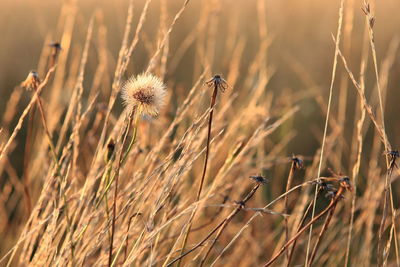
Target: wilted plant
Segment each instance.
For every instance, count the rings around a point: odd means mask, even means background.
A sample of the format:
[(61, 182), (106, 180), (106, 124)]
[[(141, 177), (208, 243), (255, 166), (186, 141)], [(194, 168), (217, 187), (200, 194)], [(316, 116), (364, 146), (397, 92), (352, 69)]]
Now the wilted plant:
[[(310, 220), (305, 226), (298, 230), (296, 234), (289, 240), (285, 244), (264, 266), (271, 266), (284, 251), (293, 243), (299, 238), (299, 236), (318, 220), (322, 217), (327, 213), (330, 212), (328, 216), (324, 226), (321, 231), (319, 236), (319, 240), (321, 239), (322, 235), (326, 230), (329, 224), (331, 218), (336, 207), (338, 201), (343, 198), (343, 194), (347, 191), (352, 191), (352, 187), (350, 183), (350, 180), (346, 177), (336, 175), (333, 177), (322, 177), (318, 178), (315, 182), (321, 186), (323, 186), (318, 188), (327, 188), (328, 192), (327, 193), (331, 200), (329, 205), (322, 211), (317, 215)], [(318, 240), (313, 250), (309, 264), (311, 265), (318, 247), (319, 242)], [(325, 182), (337, 182), (339, 185), (339, 189), (335, 189), (334, 187), (324, 185), (330, 185)]]
[[(292, 185), (293, 180), (295, 172), (295, 171), (304, 167), (303, 160), (298, 157), (294, 155), (292, 155), (291, 162), (291, 167), (289, 173), (286, 186), (286, 191), (289, 191)], [(289, 239), (289, 230), (288, 219), (289, 218), (285, 217), (285, 223), (286, 241), (290, 240)], [(288, 214), (288, 195), (286, 195), (285, 198), (284, 202), (285, 208), (285, 214)], [(287, 258), (289, 262), (290, 253), (291, 252), (287, 251)]]
[(196, 245), (186, 252), (181, 254), (179, 257), (167, 264), (167, 266), (172, 266), (175, 262), (179, 261), (184, 257), (191, 253), (201, 246), (215, 233), (216, 234), (212, 242), (201, 261), (199, 266), (203, 266), (207, 258), (213, 247), (218, 240), (222, 233), (229, 223), (233, 218), (240, 210), (244, 209), (245, 205), (253, 196), (256, 192), (259, 187), (267, 183), (267, 179), (261, 175), (249, 176), (256, 184), (248, 194), (240, 201), (235, 201), (236, 208), (208, 234), (199, 242)]
[[(209, 88), (213, 88), (210, 104), (210, 111), (209, 116), (207, 137), (205, 157), (202, 174), (196, 197), (195, 202), (199, 201), (201, 195), (206, 174), (208, 165), (208, 161), (210, 148), (211, 134), (212, 124), (214, 111), (218, 90), (222, 90), (220, 91), (223, 92), (229, 87), (228, 83), (220, 75), (216, 75), (205, 83)], [(198, 205), (196, 205), (189, 219), (183, 241), (182, 246), (182, 252), (183, 254), (192, 225), (192, 221), (197, 211)], [(179, 259), (178, 266), (181, 264)]]
[(41, 81), (40, 80), (38, 73), (35, 71), (30, 71), (26, 79), (20, 85), (28, 90), (36, 90), (36, 89), (40, 84)]
[(61, 44), (58, 42), (52, 42), (48, 45), (52, 48), (50, 62), (49, 66), (52, 67), (56, 64), (59, 54), (62, 49)]

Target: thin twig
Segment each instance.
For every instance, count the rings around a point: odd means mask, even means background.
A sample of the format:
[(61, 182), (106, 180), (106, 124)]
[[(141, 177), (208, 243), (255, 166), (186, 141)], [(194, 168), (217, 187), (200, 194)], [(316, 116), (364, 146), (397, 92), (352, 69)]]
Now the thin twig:
[[(135, 111), (130, 112), (126, 128), (123, 139), (121, 145), (121, 150), (119, 154), (118, 164), (114, 180), (115, 185), (113, 205), (113, 212), (112, 223), (111, 236), (109, 252), (108, 265), (110, 267), (112, 266), (113, 248), (113, 244), (115, 232), (116, 213), (117, 207), (118, 188), (119, 172), (121, 166), (126, 159), (128, 154), (129, 153), (133, 143), (135, 142), (137, 134), (137, 128), (140, 115), (140, 111), (138, 107)], [(123, 152), (123, 148), (127, 138), (129, 130), (129, 127), (132, 121), (134, 116), (134, 130), (133, 128), (134, 133), (128, 149), (124, 155), (122, 159), (121, 158)]]
[(271, 264), (275, 262), (280, 255), (295, 241), (297, 240), (300, 235), (312, 225), (319, 219), (322, 217), (334, 207), (344, 192), (344, 188), (342, 187), (341, 186), (333, 199), (330, 203), (321, 213), (317, 215), (309, 222), (302, 228), (287, 242), (285, 244), (280, 250), (280, 251), (273, 256), (264, 266), (264, 267), (271, 266)]
[(328, 228), (330, 222), (333, 216), (335, 209), (337, 205), (337, 201), (332, 207), (330, 210), (328, 215), (320, 232), (315, 245), (314, 246), (310, 259), (309, 265), (311, 266), (315, 258), (317, 250), (322, 239), (323, 234), (325, 233)]
[[(313, 205), (313, 200), (312, 200), (306, 209), (299, 223), (297, 230), (298, 232), (301, 229), (307, 217), (308, 213)], [(289, 258), (286, 266), (289, 267), (294, 254), (294, 252), (297, 242), (297, 240), (295, 240), (290, 251)]]
[(187, 252), (183, 253), (177, 258), (168, 263), (167, 266), (171, 266), (176, 262), (181, 260), (181, 259), (189, 254), (194, 251), (201, 246), (219, 229), (221, 230), (217, 233), (216, 237), (202, 261), (203, 262), (199, 265), (201, 266), (205, 260), (208, 253), (212, 248), (213, 245), (221, 234), (223, 230), (226, 226), (239, 211), (243, 208), (245, 203), (252, 197), (257, 190), (261, 184), (257, 184), (243, 200), (238, 203), (240, 203), (234, 211), (233, 211), (222, 221), (205, 237), (193, 247), (189, 250)]
[[(375, 75), (377, 86), (378, 91), (379, 105), (381, 116), (382, 129), (385, 134), (384, 135), (383, 144), (384, 142), (385, 151), (390, 151), (391, 147), (387, 138), (385, 124), (384, 110), (382, 96), (382, 90), (380, 84), (376, 51), (375, 46), (374, 32), (373, 28), (375, 23), (375, 17), (372, 15), (369, 3), (368, 4), (365, 0), (363, 10), (366, 16), (366, 19), (368, 23), (369, 36)], [(395, 246), (396, 260), (397, 266), (400, 266), (399, 250), (398, 243), (395, 219), (394, 219), (396, 212), (394, 207), (393, 198), (392, 186), (390, 180), (390, 173), (386, 171), (385, 182), (385, 188), (383, 197), (384, 201), (383, 214), (379, 230), (378, 241), (378, 259), (378, 264), (379, 264), (380, 255), (384, 254), (380, 250), (384, 227), (387, 215), (387, 201), (390, 197), (390, 201), (392, 216), (392, 224), (394, 236)], [(389, 170), (390, 163), (388, 154), (386, 154), (386, 161), (387, 167)], [(385, 252), (389, 254), (389, 251)]]
[[(324, 131), (321, 149), (319, 163), (318, 168), (317, 177), (319, 177), (321, 173), (324, 151), (326, 140), (331, 107), (333, 91), (333, 87), (335, 79), (337, 66), (337, 60), (339, 53), (339, 46), (340, 42), (342, 25), (343, 17), (343, 12), (344, 0), (341, 0), (340, 4), (339, 15), (338, 25), (335, 46), (335, 52), (330, 84), (328, 104), (326, 117), (325, 122)], [(305, 267), (309, 266), (308, 265), (308, 257), (310, 246), (313, 227), (311, 223), (307, 244), (306, 256), (305, 263)], [(314, 194), (314, 198), (312, 212), (312, 218), (314, 218), (315, 211), (317, 198), (318, 185), (316, 185)]]
[[(211, 137), (211, 132), (214, 110), (214, 108), (219, 87), (218, 83), (214, 80), (214, 87), (210, 105), (210, 110), (208, 126), (207, 139), (205, 157), (202, 174), (196, 197), (195, 202), (198, 202), (200, 198), (206, 174), (208, 163), (209, 154)], [(184, 251), (190, 232), (191, 232), (192, 222), (195, 216), (197, 211), (198, 205), (196, 205), (192, 212), (188, 222), (181, 249), (181, 253), (184, 253)], [(181, 262), (181, 258), (177, 258), (179, 259), (179, 261), (177, 265), (179, 267)]]
[(13, 142), (17, 134), (21, 128), (24, 120), (25, 118), (28, 114), (30, 110), (36, 102), (38, 97), (40, 94), (42, 90), (48, 82), (52, 73), (54, 72), (55, 68), (56, 67), (54, 67), (50, 69), (46, 75), (45, 79), (43, 81), (38, 87), (36, 90), (36, 93), (24, 110), (18, 121), (18, 122), (13, 131), (11, 135), (2, 149), (0, 155), (0, 160), (2, 160), (6, 153), (7, 153), (10, 146)]
[(244, 208), (245, 204), (254, 194), (257, 190), (259, 188), (260, 184), (258, 183), (242, 201), (238, 202), (238, 207), (225, 219), (223, 224), (213, 240), (207, 251), (204, 256), (200, 263), (200, 266), (203, 266), (207, 258), (213, 247), (218, 240), (224, 230), (227, 226), (228, 224), (239, 211)]
[[(291, 166), (287, 181), (286, 187), (286, 191), (289, 191), (292, 183), (295, 171), (297, 169), (298, 163), (298, 159), (293, 156), (291, 162)], [(288, 219), (289, 218), (285, 217), (285, 227), (286, 243), (289, 239), (289, 230)], [(285, 205), (284, 213), (287, 214), (288, 214), (288, 195), (286, 195), (284, 201), (284, 207)], [(290, 256), (289, 251), (287, 251), (287, 259), (289, 262), (289, 258)]]

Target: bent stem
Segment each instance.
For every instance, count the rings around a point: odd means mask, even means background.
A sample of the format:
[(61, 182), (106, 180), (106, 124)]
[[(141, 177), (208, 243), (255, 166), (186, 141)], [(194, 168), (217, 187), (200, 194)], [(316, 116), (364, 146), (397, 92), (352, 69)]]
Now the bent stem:
[(42, 102), (40, 96), (38, 88), (35, 88), (34, 92), (37, 98), (36, 99), (37, 106), (39, 107), (40, 115), (45, 133), (48, 140), (48, 142), (53, 159), (56, 170), (56, 174), (59, 178), (60, 185), (59, 192), (63, 200), (65, 209), (65, 214), (68, 227), (69, 237), (71, 245), (71, 261), (74, 266), (75, 260), (75, 255), (74, 251), (75, 245), (73, 238), (73, 231), (72, 224), (68, 209), (68, 204), (67, 197), (64, 190), (62, 188), (62, 183), (65, 182), (65, 178), (61, 174), (61, 167), (58, 161), (58, 157), (53, 143), (51, 134), (47, 125), (45, 114)]
[(343, 187), (340, 187), (334, 198), (326, 208), (319, 214), (313, 217), (313, 219), (309, 222), (301, 229), (282, 247), (280, 251), (273, 256), (264, 266), (264, 267), (271, 266), (278, 258), (291, 244), (297, 240), (300, 235), (304, 232), (319, 219), (322, 217), (334, 207), (342, 195), (344, 191)]
[(183, 253), (177, 258), (173, 260), (165, 266), (169, 267), (177, 261), (181, 261), (181, 259), (197, 249), (203, 245), (218, 229), (220, 229), (216, 235), (216, 236), (213, 242), (200, 264), (200, 266), (202, 266), (213, 246), (228, 224), (237, 213), (243, 208), (245, 203), (254, 195), (258, 188), (259, 188), (260, 184), (256, 184), (253, 188), (242, 201), (240, 201), (238, 205), (235, 210), (234, 210), (223, 220), (205, 237), (202, 240), (189, 250), (187, 252)]
[[(109, 188), (110, 178), (111, 171), (112, 169), (112, 162), (108, 162), (108, 166), (104, 177), (103, 180), (104, 188)], [(105, 190), (104, 195), (104, 203), (106, 211), (107, 219), (108, 222), (110, 218), (110, 212), (108, 204), (108, 190)], [(111, 234), (108, 230), (109, 240), (111, 240)]]
[[(388, 207), (388, 200), (390, 201), (391, 215), (391, 222), (393, 230), (395, 247), (396, 261), (397, 266), (400, 266), (399, 249), (398, 245), (396, 225), (395, 220), (396, 212), (393, 201), (393, 195), (390, 174), (389, 172), (386, 172), (385, 183), (385, 187), (383, 199), (383, 213), (379, 229), (378, 242), (378, 265), (382, 265), (384, 260), (385, 254), (389, 254), (389, 249), (386, 251), (381, 251), (382, 249), (381, 244), (387, 215)], [(371, 12), (370, 6), (368, 2), (364, 1), (364, 6), (362, 9), (366, 16), (365, 17), (368, 27), (369, 38), (372, 55), (375, 76), (378, 94), (379, 103), (379, 107), (381, 115), (381, 125), (383, 133), (383, 144), (385, 148), (385, 151), (389, 151), (391, 146), (387, 138), (386, 132), (384, 110), (383, 102), (382, 89), (380, 85), (380, 79), (379, 75), (377, 57), (375, 45), (375, 36), (373, 28), (374, 26), (375, 18)], [(386, 163), (388, 170), (390, 165), (389, 160), (388, 154), (386, 154)], [(379, 260), (382, 255), (382, 261)], [(391, 236), (392, 232), (389, 239), (390, 241)], [(390, 249), (390, 242), (389, 247)]]
[[(328, 129), (328, 124), (330, 116), (333, 94), (334, 85), (336, 74), (338, 57), (339, 55), (339, 48), (341, 36), (342, 28), (343, 15), (344, 5), (344, 0), (341, 0), (340, 3), (338, 25), (337, 32), (336, 34), (335, 51), (333, 63), (329, 93), (328, 103), (325, 120), (324, 131), (322, 142), (319, 162), (318, 169), (318, 177), (320, 176), (323, 162)], [(310, 248), (313, 229), (312, 223), (311, 225), (308, 236), (306, 254), (305, 262), (304, 266), (307, 267), (309, 266), (308, 261), (308, 257)], [(317, 195), (319, 187), (317, 184), (314, 191), (314, 198), (312, 210), (312, 214), (311, 218), (314, 218), (317, 200)]]
[(316, 255), (316, 253), (323, 235), (325, 233), (329, 226), (329, 224), (333, 216), (335, 209), (337, 205), (337, 201), (332, 207), (324, 223), (323, 227), (320, 232), (318, 238), (314, 247), (311, 255), (309, 264), (312, 265)]
[[(135, 115), (134, 123), (133, 136), (127, 149), (121, 161), (120, 162), (121, 165), (124, 164), (127, 159), (130, 152), (136, 140), (137, 132), (138, 121), (140, 116), (139, 111), (137, 116)], [(106, 196), (107, 195), (110, 188), (115, 179), (115, 174), (114, 172), (111, 176), (111, 170), (112, 166), (110, 164), (109, 169), (110, 173), (107, 174), (104, 190), (104, 191), (99, 198), (97, 204), (96, 202), (95, 208), (97, 208), (101, 202)], [(127, 126), (123, 135), (124, 139), (122, 147), (125, 143), (126, 138), (127, 134), (129, 131), (129, 126), (132, 122), (133, 113), (129, 115), (129, 121)], [(134, 110), (135, 114), (137, 113)]]
[[(295, 169), (296, 171), (296, 163), (293, 159), (292, 162), (288, 178), (286, 187), (286, 191), (289, 191), (293, 180)], [(284, 219), (285, 223), (285, 227), (286, 243), (289, 239), (289, 231), (288, 218), (286, 217)], [(288, 195), (286, 195), (284, 201), (285, 210), (284, 213), (287, 214), (288, 214)], [(290, 257), (289, 251), (287, 251), (287, 259), (289, 262), (289, 255)]]
[[(305, 221), (308, 214), (308, 213), (313, 205), (313, 199), (308, 206), (297, 228), (297, 231), (299, 231), (302, 227), (303, 226)], [(297, 241), (296, 239), (293, 243), (293, 244), (289, 253), (289, 256), (286, 267), (292, 266), (290, 264), (293, 257), (293, 256), (295, 249)]]
[(224, 220), (223, 224), (213, 240), (206, 253), (201, 261), (200, 266), (201, 267), (203, 266), (207, 258), (213, 247), (218, 240), (224, 230), (227, 226), (228, 224), (233, 218), (244, 206), (247, 201), (254, 195), (258, 188), (259, 188), (260, 184), (257, 184), (248, 194), (242, 201), (238, 203), (238, 207)]
[[(218, 83), (214, 82), (214, 88), (213, 93), (211, 99), (209, 120), (208, 125), (208, 129), (206, 149), (205, 159), (203, 169), (202, 175), (195, 202), (198, 202), (200, 198), (205, 178), (208, 164), (210, 145), (211, 135), (211, 131), (213, 118), (214, 108), (216, 100), (218, 89)], [(181, 249), (181, 255), (178, 262), (177, 266), (179, 267), (181, 262), (182, 255), (184, 254), (184, 250), (191, 230), (192, 224), (192, 222), (195, 216), (198, 209), (199, 204), (196, 204), (196, 205), (192, 212), (188, 222), (184, 238)]]
[(24, 160), (23, 171), (24, 175), (23, 182), (24, 191), (25, 203), (27, 211), (28, 216), (29, 216), (32, 210), (32, 206), (29, 187), (29, 174), (28, 170), (29, 164), (30, 159), (31, 149), (34, 145), (30, 142), (33, 140), (32, 137), (34, 133), (34, 120), (36, 112), (36, 105), (34, 105), (30, 111), (29, 112), (29, 113), (26, 142), (25, 141)]

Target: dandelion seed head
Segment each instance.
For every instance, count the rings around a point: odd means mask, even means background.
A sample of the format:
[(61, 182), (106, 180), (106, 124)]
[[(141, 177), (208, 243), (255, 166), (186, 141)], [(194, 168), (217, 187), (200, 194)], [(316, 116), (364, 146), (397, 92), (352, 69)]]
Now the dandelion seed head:
[(127, 81), (123, 87), (122, 92), (122, 96), (124, 103), (129, 110), (133, 109), (135, 107), (139, 107), (143, 115), (157, 116), (164, 103), (164, 99), (166, 91), (166, 87), (160, 78), (148, 73), (145, 73), (131, 78)]

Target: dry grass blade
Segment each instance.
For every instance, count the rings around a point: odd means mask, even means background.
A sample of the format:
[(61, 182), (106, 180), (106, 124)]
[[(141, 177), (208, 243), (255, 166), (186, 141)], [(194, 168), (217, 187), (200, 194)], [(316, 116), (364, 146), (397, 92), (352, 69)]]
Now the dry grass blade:
[(0, 154), (0, 161), (4, 157), (11, 144), (14, 140), (16, 136), (21, 128), (24, 120), (28, 114), (30, 110), (37, 100), (38, 97), (45, 86), (48, 82), (52, 73), (54, 72), (55, 68), (56, 67), (54, 67), (50, 69), (46, 75), (44, 80), (39, 84), (36, 90), (36, 93), (24, 110), (19, 119), (17, 124), (14, 129), (11, 135), (3, 147)]
[[(323, 161), (325, 145), (327, 135), (329, 118), (330, 116), (331, 107), (333, 92), (333, 88), (335, 80), (336, 74), (337, 64), (337, 60), (339, 53), (339, 49), (340, 41), (342, 30), (343, 12), (344, 4), (344, 0), (341, 0), (340, 3), (338, 25), (335, 46), (335, 51), (331, 79), (329, 93), (327, 112), (325, 121), (324, 132), (322, 141), (321, 150), (318, 168), (317, 177), (320, 177)], [(311, 223), (310, 227), (307, 245), (306, 255), (305, 262), (305, 266), (308, 267), (308, 258), (313, 228), (313, 226)], [(317, 199), (318, 185), (316, 185), (314, 194), (314, 198), (312, 212), (312, 218), (314, 218), (315, 210)]]

